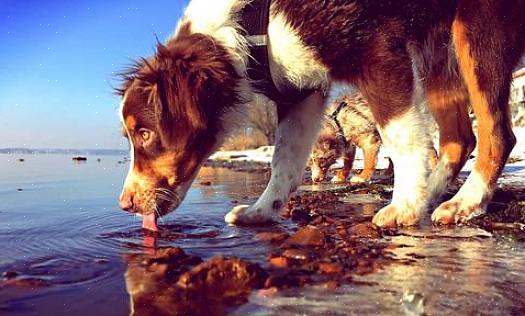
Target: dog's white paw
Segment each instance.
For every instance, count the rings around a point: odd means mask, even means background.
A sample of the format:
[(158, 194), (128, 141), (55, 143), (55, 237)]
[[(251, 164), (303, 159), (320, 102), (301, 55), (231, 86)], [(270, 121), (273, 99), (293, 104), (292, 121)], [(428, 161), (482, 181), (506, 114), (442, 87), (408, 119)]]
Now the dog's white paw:
[(344, 183), (346, 180), (347, 179), (339, 176), (335, 176), (331, 179), (331, 183)]
[(266, 212), (260, 208), (255, 208), (251, 206), (247, 205), (238, 205), (233, 208), (229, 213), (225, 215), (225, 222), (231, 224), (256, 224), (274, 222), (278, 221), (278, 217), (269, 212)]
[(420, 212), (412, 208), (407, 207), (403, 207), (396, 205), (390, 204), (381, 209), (373, 218), (372, 222), (378, 226), (383, 227), (411, 226), (415, 225), (419, 222), (420, 218)]
[(453, 199), (449, 201), (443, 202), (432, 214), (432, 220), (434, 224), (439, 225), (447, 225), (454, 224), (463, 223), (475, 217), (485, 213), (485, 207), (477, 203), (466, 203), (466, 201)]
[(352, 176), (350, 180), (350, 183), (355, 184), (360, 184), (368, 182), (369, 180), (363, 178), (359, 176)]

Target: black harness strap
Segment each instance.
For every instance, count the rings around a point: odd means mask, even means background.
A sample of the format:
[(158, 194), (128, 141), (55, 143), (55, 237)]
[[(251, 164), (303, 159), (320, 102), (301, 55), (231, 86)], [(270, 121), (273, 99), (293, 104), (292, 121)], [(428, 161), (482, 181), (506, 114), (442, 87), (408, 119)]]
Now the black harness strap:
[(341, 101), (336, 109), (329, 117), (333, 120), (337, 127), (344, 143), (345, 147), (348, 147), (348, 142), (345, 136), (344, 135), (344, 131), (337, 117), (344, 107), (348, 105), (347, 104), (346, 101)]
[(251, 57), (248, 64), (247, 74), (253, 85), (257, 91), (266, 95), (271, 99), (279, 104), (278, 109), (282, 106), (286, 107), (298, 103), (310, 95), (315, 90), (301, 90), (291, 87), (283, 91), (279, 91), (275, 85), (271, 75), (269, 60), (268, 44), (268, 27), (270, 15), (270, 0), (253, 0), (241, 10), (239, 23), (244, 30), (250, 47), (250, 53)]

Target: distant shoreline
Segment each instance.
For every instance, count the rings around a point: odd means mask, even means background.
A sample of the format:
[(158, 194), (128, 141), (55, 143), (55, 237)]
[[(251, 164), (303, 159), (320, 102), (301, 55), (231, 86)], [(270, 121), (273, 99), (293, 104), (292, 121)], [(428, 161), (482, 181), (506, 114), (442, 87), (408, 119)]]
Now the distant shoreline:
[(94, 156), (92, 155), (113, 156), (126, 156), (130, 154), (127, 150), (111, 149), (77, 149), (43, 148), (0, 148), (0, 154), (24, 155), (47, 154), (79, 155)]

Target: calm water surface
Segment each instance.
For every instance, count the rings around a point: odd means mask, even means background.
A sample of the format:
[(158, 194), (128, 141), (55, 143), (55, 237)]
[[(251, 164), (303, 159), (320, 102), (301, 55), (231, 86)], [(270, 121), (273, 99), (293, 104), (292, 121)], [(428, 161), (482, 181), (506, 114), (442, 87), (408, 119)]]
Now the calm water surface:
[[(51, 155), (24, 156), (25, 162), (18, 162), (18, 156), (0, 155), (0, 273), (12, 271), (29, 280), (39, 280), (26, 286), (0, 286), (0, 315), (127, 315), (130, 311), (130, 300), (126, 283), (140, 284), (140, 280), (129, 280), (136, 259), (128, 254), (144, 252), (154, 242), (140, 230), (141, 220), (118, 209), (117, 198), (128, 167), (127, 163), (118, 163), (120, 157), (89, 157), (88, 163), (73, 163), (69, 156)], [(239, 315), (318, 315), (374, 314), (393, 315), (436, 315), (445, 314), (468, 315), (517, 315), (525, 313), (525, 246), (521, 243), (493, 238), (486, 232), (473, 229), (435, 229), (427, 225), (421, 228), (406, 230), (399, 236), (391, 237), (393, 242), (403, 246), (392, 251), (399, 257), (416, 260), (412, 265), (392, 265), (375, 274), (356, 278), (359, 283), (343, 286), (334, 291), (313, 287), (288, 290), (270, 298), (253, 293), (249, 303), (230, 312)], [(204, 169), (177, 211), (161, 220), (161, 237), (155, 241), (157, 246), (180, 246), (189, 254), (205, 258), (217, 255), (236, 256), (265, 264), (270, 246), (255, 239), (255, 234), (262, 231), (293, 228), (293, 223), (285, 222), (278, 227), (254, 228), (238, 228), (224, 225), (223, 217), (234, 201), (251, 202), (263, 190), (267, 180), (264, 174), (237, 173), (224, 170)], [(372, 200), (362, 211), (375, 211), (381, 202)], [(200, 181), (212, 181), (212, 186), (201, 185)]]

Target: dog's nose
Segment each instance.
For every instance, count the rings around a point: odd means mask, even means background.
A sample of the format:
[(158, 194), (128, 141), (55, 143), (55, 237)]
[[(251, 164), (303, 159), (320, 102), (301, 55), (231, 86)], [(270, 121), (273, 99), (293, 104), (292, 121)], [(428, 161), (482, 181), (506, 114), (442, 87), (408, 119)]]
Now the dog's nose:
[(128, 211), (132, 209), (133, 207), (133, 195), (132, 193), (127, 191), (123, 191), (120, 197), (119, 204), (120, 208), (126, 211)]

